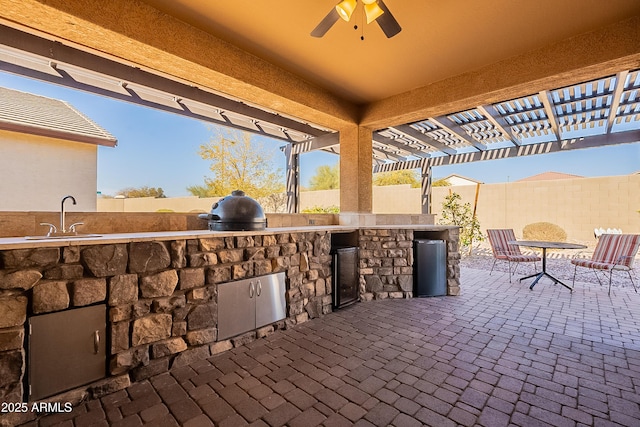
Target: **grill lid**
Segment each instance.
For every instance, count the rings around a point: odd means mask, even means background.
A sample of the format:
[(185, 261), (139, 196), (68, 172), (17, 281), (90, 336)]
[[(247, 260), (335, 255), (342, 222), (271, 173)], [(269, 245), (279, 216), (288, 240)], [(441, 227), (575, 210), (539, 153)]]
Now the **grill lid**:
[(244, 192), (240, 190), (234, 190), (230, 196), (226, 196), (214, 203), (209, 214), (203, 214), (199, 215), (200, 218), (209, 220), (209, 230), (249, 230), (264, 229), (266, 225), (266, 217), (260, 204), (255, 200), (250, 197), (246, 196)]

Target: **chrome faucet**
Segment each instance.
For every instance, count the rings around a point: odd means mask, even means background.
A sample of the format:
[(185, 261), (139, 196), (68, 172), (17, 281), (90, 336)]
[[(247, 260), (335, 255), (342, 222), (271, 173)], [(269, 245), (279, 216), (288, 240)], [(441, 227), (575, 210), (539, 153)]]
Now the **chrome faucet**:
[(61, 231), (62, 233), (66, 233), (67, 232), (65, 224), (65, 207), (64, 207), (66, 199), (71, 199), (73, 203), (73, 206), (77, 204), (75, 199), (72, 195), (68, 195), (64, 197), (63, 196), (61, 203), (60, 224)]
[(65, 220), (64, 203), (67, 199), (71, 199), (74, 205), (76, 204), (76, 198), (72, 196), (65, 196), (62, 198), (62, 202), (60, 202), (60, 233), (76, 233), (76, 226), (82, 224), (81, 221), (71, 225), (68, 231), (65, 225)]
[(76, 227), (85, 223), (81, 222), (75, 223), (70, 225), (68, 230), (66, 229), (65, 206), (65, 201), (70, 198), (72, 202), (75, 206), (77, 204), (76, 199), (70, 195), (64, 196), (61, 201), (60, 220), (59, 228), (54, 225), (50, 223), (40, 223), (40, 225), (49, 227), (49, 230), (46, 236), (49, 237), (56, 237), (73, 236), (77, 235)]

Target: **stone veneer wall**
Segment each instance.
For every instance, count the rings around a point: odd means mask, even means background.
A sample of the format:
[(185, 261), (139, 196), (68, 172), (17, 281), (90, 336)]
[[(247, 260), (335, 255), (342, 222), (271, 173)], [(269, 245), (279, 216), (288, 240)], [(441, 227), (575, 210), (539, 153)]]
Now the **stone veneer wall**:
[[(373, 299), (396, 298), (413, 298), (413, 247), (414, 233), (424, 236), (425, 232), (416, 232), (406, 229), (360, 229), (359, 234), (359, 252), (360, 290), (361, 300), (368, 301)], [(447, 240), (447, 295), (458, 295), (460, 291), (459, 284), (460, 275), (459, 262), (459, 231), (456, 227), (444, 231), (426, 232), (430, 238)]]
[[(95, 397), (126, 387), (131, 380), (138, 381), (177, 366), (238, 346), (279, 329), (331, 312), (331, 276), (330, 235), (327, 231), (251, 236), (79, 246), (7, 250), (0, 253), (0, 402), (22, 402), (25, 394), (23, 383), (26, 367), (25, 330), (27, 317), (106, 302), (108, 309), (108, 378), (79, 392), (78, 400), (88, 395)], [(217, 284), (282, 271), (287, 272), (287, 319), (225, 341), (217, 341)]]
[[(133, 381), (139, 381), (148, 377), (234, 347), (331, 311), (332, 293), (330, 232), (313, 232), (130, 243), (7, 250), (0, 251), (0, 402), (22, 402), (25, 394), (23, 383), (26, 367), (25, 326), (28, 317), (102, 303), (108, 306), (108, 348), (109, 366), (106, 379), (64, 394), (64, 400), (78, 402), (85, 397), (98, 397), (126, 387)], [(287, 319), (224, 341), (217, 342), (217, 284), (282, 271), (287, 273)], [(426, 232), (403, 229), (359, 229), (357, 238), (359, 246), (360, 300), (365, 301), (375, 299), (412, 297), (413, 273), (413, 238)], [(453, 228), (426, 233), (434, 238), (447, 239), (447, 295), (457, 295), (459, 291), (458, 229)], [(0, 425), (10, 425), (33, 418), (36, 414), (0, 414)]]

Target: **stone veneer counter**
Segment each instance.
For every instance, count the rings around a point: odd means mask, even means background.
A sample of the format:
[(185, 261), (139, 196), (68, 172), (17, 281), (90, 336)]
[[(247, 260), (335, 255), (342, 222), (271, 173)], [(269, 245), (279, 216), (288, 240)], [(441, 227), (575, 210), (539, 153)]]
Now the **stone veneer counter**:
[(101, 234), (96, 237), (33, 239), (27, 239), (23, 237), (12, 237), (0, 238), (0, 250), (46, 247), (60, 247), (76, 245), (88, 245), (150, 241), (166, 241), (176, 239), (198, 239), (214, 237), (227, 237), (242, 236), (265, 235), (283, 233), (303, 233), (320, 231), (342, 233), (356, 231), (360, 229), (396, 230), (400, 229), (434, 231), (443, 231), (459, 228), (454, 226), (434, 225), (389, 225), (355, 226), (331, 225), (329, 226), (310, 226), (266, 228), (260, 231), (218, 231), (200, 230), (153, 232), (142, 232)]
[[(214, 232), (210, 231), (156, 232), (113, 234), (92, 238), (29, 240), (22, 238), (0, 238), (0, 390), (0, 401), (21, 402), (29, 399), (25, 386), (25, 374), (28, 370), (27, 326), (29, 318), (98, 305), (106, 306), (107, 356), (105, 378), (64, 393), (64, 399), (75, 401), (89, 397), (97, 397), (124, 388), (131, 383), (241, 345), (332, 311), (333, 278), (331, 247), (347, 245), (358, 247), (360, 300), (413, 297), (413, 241), (415, 237), (447, 240), (447, 294), (459, 294), (458, 227), (426, 225), (395, 225), (343, 226), (320, 226), (271, 228), (261, 231)], [(286, 275), (286, 318), (274, 323), (228, 339), (218, 340), (218, 285), (280, 272)], [(0, 426), (8, 416), (0, 414)]]

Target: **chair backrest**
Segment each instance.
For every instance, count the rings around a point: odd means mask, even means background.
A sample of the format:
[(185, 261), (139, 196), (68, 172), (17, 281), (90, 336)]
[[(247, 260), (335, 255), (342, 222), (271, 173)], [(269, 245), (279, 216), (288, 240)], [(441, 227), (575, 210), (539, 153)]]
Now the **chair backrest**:
[(602, 234), (599, 240), (592, 257), (592, 261), (622, 265), (631, 268), (633, 264), (636, 255), (640, 246), (640, 235), (628, 234)]
[(494, 256), (501, 255), (521, 255), (519, 246), (513, 245), (509, 245), (507, 241), (515, 241), (516, 239), (513, 229), (486, 229), (488, 236), (494, 255)]
[(616, 255), (616, 260), (617, 264), (632, 268), (634, 260), (640, 246), (640, 235), (626, 234), (619, 234), (615, 236), (619, 239)]
[(615, 262), (618, 243), (619, 235), (609, 234), (601, 234), (593, 254), (592, 257), (592, 261), (606, 263), (611, 263)]

